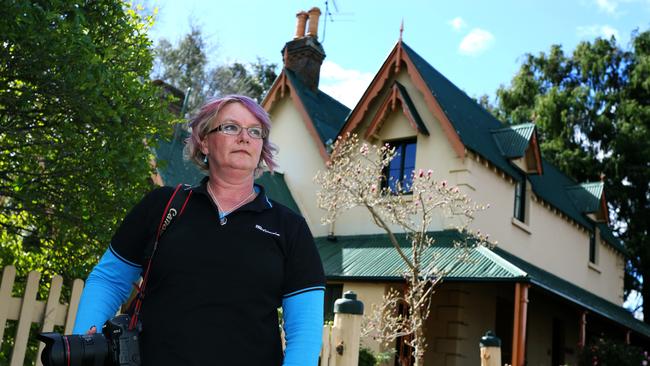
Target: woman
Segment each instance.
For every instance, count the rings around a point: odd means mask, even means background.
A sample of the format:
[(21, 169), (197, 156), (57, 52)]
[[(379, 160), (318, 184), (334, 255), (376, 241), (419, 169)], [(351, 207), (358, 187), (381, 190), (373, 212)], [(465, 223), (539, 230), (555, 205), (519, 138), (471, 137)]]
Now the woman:
[[(192, 134), (187, 143), (186, 152), (208, 175), (198, 186), (194, 187), (182, 214), (176, 217), (161, 239), (154, 255), (142, 308), (141, 354), (144, 365), (316, 365), (321, 344), (324, 279), (322, 265), (305, 219), (266, 196), (263, 187), (254, 184), (254, 179), (265, 164), (271, 172), (276, 166), (273, 157), (275, 149), (268, 139), (270, 121), (266, 112), (250, 98), (242, 96), (228, 96), (206, 103), (191, 123)], [(75, 333), (84, 333), (91, 327), (99, 327), (114, 314), (130, 293), (131, 284), (142, 274), (144, 248), (154, 235), (165, 207), (174, 189), (164, 186), (153, 191), (132, 209), (116, 232), (107, 251), (89, 276), (81, 301), (75, 326)], [(281, 349), (277, 312), (281, 305), (283, 310), (286, 347), (284, 358)]]

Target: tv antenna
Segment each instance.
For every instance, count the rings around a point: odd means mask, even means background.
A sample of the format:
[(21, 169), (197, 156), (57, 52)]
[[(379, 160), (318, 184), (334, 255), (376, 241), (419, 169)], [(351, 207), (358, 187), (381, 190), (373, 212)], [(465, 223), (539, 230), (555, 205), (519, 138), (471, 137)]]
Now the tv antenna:
[[(333, 23), (335, 21), (334, 16), (335, 14), (337, 22), (353, 21), (350, 19), (340, 19), (345, 17), (347, 15), (353, 15), (353, 13), (340, 12), (337, 4), (335, 0), (325, 0), (325, 9), (323, 21), (324, 22), (323, 27), (323, 34), (320, 43), (323, 44), (325, 40), (328, 20)], [(330, 2), (334, 10), (334, 14), (333, 15), (330, 9)]]

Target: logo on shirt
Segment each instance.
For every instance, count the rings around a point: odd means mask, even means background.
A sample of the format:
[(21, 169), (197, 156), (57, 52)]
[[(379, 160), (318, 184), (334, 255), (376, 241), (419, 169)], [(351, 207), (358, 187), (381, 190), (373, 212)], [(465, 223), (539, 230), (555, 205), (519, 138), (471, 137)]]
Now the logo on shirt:
[(177, 213), (176, 209), (172, 208), (173, 209), (170, 209), (166, 217), (162, 226), (162, 231), (165, 231), (167, 227), (171, 222), (173, 218), (174, 217), (178, 214)]
[(265, 233), (277, 236), (278, 237), (280, 237), (280, 234), (275, 232), (270, 231), (266, 229), (265, 229), (259, 225), (255, 225), (255, 228)]

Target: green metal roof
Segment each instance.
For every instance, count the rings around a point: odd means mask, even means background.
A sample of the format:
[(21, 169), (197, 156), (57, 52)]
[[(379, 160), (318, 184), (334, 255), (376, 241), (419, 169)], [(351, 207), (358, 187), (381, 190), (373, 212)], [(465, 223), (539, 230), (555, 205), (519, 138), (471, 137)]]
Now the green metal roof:
[[(402, 43), (404, 49), (412, 61), (434, 97), (451, 123), (465, 146), (486, 159), (517, 181), (521, 181), (526, 178), (525, 174), (511, 164), (506, 155), (517, 148), (509, 147), (503, 151), (496, 138), (492, 137), (493, 133), (509, 127), (502, 123), (447, 79), (407, 45)], [(587, 229), (594, 231), (596, 224), (584, 216), (581, 211), (576, 208), (565, 188), (578, 184), (542, 158), (542, 168), (543, 174), (527, 176), (536, 195)], [(611, 246), (623, 253), (627, 253), (620, 245), (619, 241), (615, 242), (605, 239)], [(519, 131), (515, 130), (516, 134), (522, 134), (529, 129), (524, 123)], [(613, 236), (605, 234), (602, 238), (610, 238)], [(603, 232), (611, 230), (608, 228), (603, 228)], [(516, 144), (521, 149), (522, 144)]]
[(315, 90), (309, 88), (303, 84), (293, 71), (285, 68), (284, 70), (313, 123), (323, 144), (327, 145), (329, 141), (335, 140), (349, 113), (350, 109), (325, 93), (317, 89)]
[(409, 112), (413, 117), (417, 126), (418, 131), (423, 134), (428, 136), (429, 132), (424, 123), (414, 104), (407, 91), (401, 83), (395, 81), (395, 85), (396, 85), (400, 94), (406, 105), (404, 106)]
[(600, 208), (601, 199), (604, 189), (604, 182), (594, 182), (592, 183), (584, 183), (572, 186), (566, 188), (568, 194), (574, 204), (579, 211), (583, 213), (590, 213), (597, 212)]
[(556, 167), (544, 159), (542, 161), (544, 174), (540, 175), (531, 175), (527, 177), (531, 182), (534, 193), (555, 208), (564, 213), (583, 226), (593, 230), (594, 224), (585, 217), (575, 206), (566, 188), (577, 184), (576, 182), (564, 174)]
[(495, 248), (495, 253), (527, 273), (531, 283), (581, 306), (588, 310), (621, 324), (647, 337), (650, 337), (650, 325), (647, 324), (634, 318), (633, 314), (621, 306), (608, 301), (563, 279), (541, 269), (499, 248)]
[[(645, 336), (650, 338), (650, 326), (634, 318), (630, 312), (625, 309), (517, 257), (497, 247), (491, 250), (484, 247), (471, 249), (467, 252), (454, 246), (454, 242), (462, 241), (464, 237), (455, 230), (428, 233), (436, 240), (432, 247), (427, 250), (424, 256), (424, 264), (434, 260), (439, 269), (447, 272), (444, 280), (448, 282), (461, 281), (498, 281), (527, 282), (531, 283), (600, 315), (623, 325)], [(340, 236), (334, 242), (326, 237), (319, 237), (315, 239), (328, 280), (385, 282), (394, 281), (403, 281), (402, 274), (407, 268), (385, 234), (374, 235)], [(405, 234), (397, 234), (400, 243), (407, 243)], [(408, 244), (402, 246), (408, 256)], [(463, 260), (459, 259), (462, 254), (467, 254), (467, 258)]]
[(280, 173), (275, 173), (265, 172), (254, 182), (264, 187), (267, 195), (270, 199), (274, 200), (291, 209), (300, 215), (301, 213), (284, 180), (284, 174)]
[(189, 133), (186, 129), (184, 124), (178, 124), (174, 126), (174, 132), (171, 140), (157, 139), (157, 146), (154, 150), (156, 158), (159, 173), (162, 178), (164, 184), (168, 186), (175, 186), (179, 184), (189, 184), (191, 185), (198, 184), (205, 175), (196, 165), (191, 162), (184, 159), (183, 150), (185, 145), (184, 140), (189, 137)]
[[(326, 276), (330, 279), (353, 279), (398, 281), (402, 279), (402, 274), (407, 268), (386, 235), (364, 235), (362, 236), (347, 236), (337, 237), (336, 241), (331, 241), (326, 237), (315, 238), (316, 242), (325, 270)], [(524, 277), (526, 274), (503, 260), (487, 249), (469, 250), (455, 247), (454, 243), (465, 239), (456, 231), (449, 230), (438, 232), (429, 233), (435, 240), (434, 245), (427, 249), (423, 257), (423, 263), (429, 263), (434, 260), (439, 270), (447, 273), (446, 280), (510, 280)], [(396, 234), (400, 243), (404, 243), (403, 248), (407, 256), (410, 254), (410, 245), (405, 234)], [(463, 255), (467, 255), (466, 259), (458, 260)]]
[(531, 123), (524, 123), (526, 124), (515, 125), (497, 129), (491, 131), (493, 137), (497, 144), (497, 145), (503, 156), (507, 158), (516, 158), (523, 157), (530, 144), (531, 138), (535, 130), (535, 125)]

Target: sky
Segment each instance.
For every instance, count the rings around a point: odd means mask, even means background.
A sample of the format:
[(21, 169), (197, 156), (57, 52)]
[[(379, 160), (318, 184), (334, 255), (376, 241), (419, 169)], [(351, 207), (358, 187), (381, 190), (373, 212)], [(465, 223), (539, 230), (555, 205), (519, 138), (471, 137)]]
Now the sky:
[(191, 24), (201, 27), (209, 45), (208, 56), (210, 63), (251, 62), (259, 58), (282, 65), (281, 49), (296, 33), (296, 12), (318, 6), (323, 13), (319, 22), (318, 37), (327, 54), (321, 70), (321, 89), (350, 107), (354, 106), (398, 40), (403, 21), (403, 40), (441, 73), (473, 98), (486, 94), (493, 99), (498, 86), (509, 84), (527, 53), (537, 54), (548, 51), (553, 44), (561, 44), (565, 53), (570, 53), (579, 42), (614, 35), (622, 47), (628, 48), (633, 30), (645, 31), (650, 27), (650, 0), (464, 0), (446, 1), (404, 0), (396, 1), (374, 0), (229, 0), (149, 0), (147, 6), (158, 8), (156, 21), (149, 33), (155, 41), (163, 37), (175, 43), (188, 32)]

